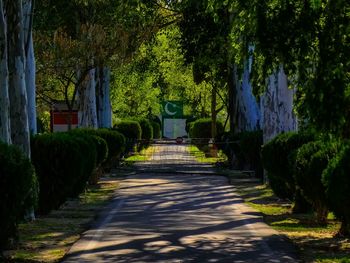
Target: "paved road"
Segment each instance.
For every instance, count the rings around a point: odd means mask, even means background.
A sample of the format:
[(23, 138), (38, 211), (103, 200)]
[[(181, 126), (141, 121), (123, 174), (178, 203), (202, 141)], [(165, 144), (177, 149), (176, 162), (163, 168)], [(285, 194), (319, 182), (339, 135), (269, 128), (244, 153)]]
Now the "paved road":
[[(123, 263), (144, 262), (148, 263), (161, 262), (292, 262), (298, 262), (296, 258), (294, 248), (274, 231), (264, 224), (256, 212), (244, 204), (241, 199), (235, 192), (234, 187), (229, 185), (226, 178), (212, 175), (186, 174), (151, 174), (144, 173), (129, 177), (123, 181), (121, 188), (95, 227), (85, 233), (81, 240), (73, 246), (64, 262), (112, 262)], [(181, 167), (181, 159), (177, 162)]]

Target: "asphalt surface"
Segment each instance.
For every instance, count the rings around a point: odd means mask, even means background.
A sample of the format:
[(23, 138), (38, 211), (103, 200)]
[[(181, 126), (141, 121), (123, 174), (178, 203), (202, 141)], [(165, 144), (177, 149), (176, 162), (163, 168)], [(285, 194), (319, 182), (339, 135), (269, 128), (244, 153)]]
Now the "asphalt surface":
[[(242, 200), (235, 192), (234, 186), (229, 185), (225, 177), (208, 174), (199, 174), (198, 169), (194, 174), (152, 173), (149, 165), (147, 172), (131, 176), (124, 180), (114, 199), (102, 214), (95, 226), (84, 234), (80, 240), (71, 249), (63, 262), (67, 263), (76, 262), (112, 262), (123, 263), (144, 262), (148, 263), (159, 262), (285, 262), (298, 262), (297, 254), (294, 247), (284, 238), (265, 224), (258, 213), (244, 204)], [(159, 151), (170, 160), (168, 165), (176, 165), (180, 168), (186, 166), (195, 166), (194, 160), (186, 154), (186, 147), (166, 145), (161, 145)]]

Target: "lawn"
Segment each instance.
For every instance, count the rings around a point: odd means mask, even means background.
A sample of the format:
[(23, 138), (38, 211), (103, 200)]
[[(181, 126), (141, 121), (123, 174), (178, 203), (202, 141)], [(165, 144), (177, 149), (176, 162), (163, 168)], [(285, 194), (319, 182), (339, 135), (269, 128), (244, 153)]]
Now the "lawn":
[(306, 262), (329, 263), (346, 263), (350, 262), (350, 239), (346, 238), (339, 238), (335, 236), (340, 226), (340, 222), (336, 220), (332, 214), (329, 214), (329, 225), (323, 226), (316, 224), (312, 213), (306, 214), (291, 214), (292, 203), (287, 200), (281, 200), (277, 198), (269, 187), (260, 183), (257, 180), (246, 178), (242, 181), (242, 176), (236, 173), (230, 176), (231, 182), (237, 189), (244, 199), (246, 203), (255, 209), (261, 212), (266, 223), (276, 230), (285, 235), (297, 245), (300, 250), (302, 259)]
[(188, 148), (189, 153), (195, 157), (196, 161), (197, 161), (201, 163), (211, 163), (213, 164), (219, 162), (223, 162), (227, 160), (227, 157), (220, 151), (218, 151), (217, 157), (210, 157), (206, 156), (204, 152), (198, 149), (198, 147), (194, 145), (190, 145)]

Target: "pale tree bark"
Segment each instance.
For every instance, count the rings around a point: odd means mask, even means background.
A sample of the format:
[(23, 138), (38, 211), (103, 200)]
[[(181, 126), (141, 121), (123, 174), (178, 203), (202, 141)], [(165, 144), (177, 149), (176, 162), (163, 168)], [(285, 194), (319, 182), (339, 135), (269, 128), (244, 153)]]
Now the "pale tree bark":
[(98, 90), (97, 91), (97, 98), (98, 118), (98, 127), (101, 128), (111, 128), (112, 126), (112, 110), (110, 98), (110, 68), (106, 67), (101, 67), (103, 68), (99, 68), (99, 85), (97, 85)]
[(236, 114), (235, 123), (236, 121), (235, 130), (237, 132), (258, 130), (260, 125), (259, 126), (260, 118), (260, 112), (258, 104), (256, 99), (253, 93), (250, 81), (250, 74), (251, 70), (250, 63), (249, 61), (245, 63), (244, 70), (242, 77), (242, 81), (236, 84), (236, 89), (237, 87), (236, 94)]
[(36, 102), (36, 88), (35, 79), (36, 69), (34, 51), (32, 31), (33, 10), (34, 4), (33, 0), (23, 0), (23, 5), (24, 27), (25, 50), (26, 56), (26, 85), (28, 104), (28, 117), (30, 133), (35, 135), (37, 132), (37, 125)]
[(269, 141), (279, 134), (283, 132), (289, 131), (293, 131), (297, 130), (297, 119), (293, 111), (293, 106), (294, 90), (288, 88), (288, 79), (285, 73), (284, 74), (283, 66), (280, 66), (279, 70), (278, 70), (268, 78), (267, 90), (261, 98), (261, 120), (263, 132), (264, 139), (264, 143)]
[(3, 2), (4, 1), (0, 0), (0, 140), (8, 144), (12, 143), (11, 142), (10, 123), (10, 116), (9, 118), (10, 110), (9, 93), (8, 89), (9, 85), (9, 75), (7, 61), (7, 24), (4, 15)]
[(8, 25), (8, 54), (9, 80), (10, 111), (11, 127), (11, 137), (13, 144), (18, 145), (29, 158), (30, 156), (30, 141), (28, 119), (27, 100), (27, 96), (25, 80), (25, 68), (26, 62), (24, 44), (24, 30), (23, 21), (22, 0), (6, 0), (7, 12), (7, 17), (12, 19), (7, 19)]
[(79, 127), (92, 128), (98, 128), (97, 114), (96, 99), (96, 82), (95, 75), (96, 69), (91, 69), (87, 75), (85, 80), (79, 89), (79, 110), (78, 115)]

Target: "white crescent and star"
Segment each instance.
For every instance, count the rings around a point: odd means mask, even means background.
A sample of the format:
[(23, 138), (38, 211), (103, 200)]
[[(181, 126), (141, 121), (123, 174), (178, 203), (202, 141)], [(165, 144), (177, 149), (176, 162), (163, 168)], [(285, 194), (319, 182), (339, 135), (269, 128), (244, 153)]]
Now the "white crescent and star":
[(177, 111), (173, 112), (169, 110), (169, 104), (170, 104), (174, 106), (172, 103), (167, 102), (164, 108), (165, 111), (167, 115), (172, 116), (176, 115), (177, 113)]

